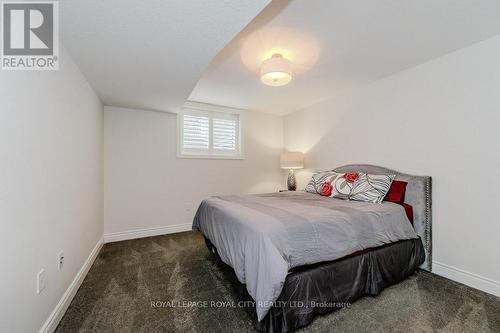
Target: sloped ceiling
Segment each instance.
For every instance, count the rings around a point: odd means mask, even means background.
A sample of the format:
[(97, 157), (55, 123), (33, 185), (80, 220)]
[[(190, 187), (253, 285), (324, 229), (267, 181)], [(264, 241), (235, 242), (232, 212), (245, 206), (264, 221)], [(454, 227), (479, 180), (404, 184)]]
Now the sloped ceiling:
[[(343, 90), (371, 82), (496, 35), (500, 33), (500, 1), (496, 0), (298, 0), (289, 1), (275, 0), (245, 29), (217, 55), (203, 75), (190, 96), (191, 100), (279, 114), (287, 114), (333, 96)], [(263, 60), (271, 55), (273, 49), (286, 53), (294, 63), (296, 73), (290, 85), (279, 87), (264, 86), (259, 80), (259, 66)]]
[(152, 110), (175, 112), (184, 102), (210, 62), (221, 49), (228, 44), (271, 0), (222, 0), (214, 1), (180, 0), (63, 0), (60, 3), (60, 32), (62, 43), (70, 53), (105, 105), (110, 105)]

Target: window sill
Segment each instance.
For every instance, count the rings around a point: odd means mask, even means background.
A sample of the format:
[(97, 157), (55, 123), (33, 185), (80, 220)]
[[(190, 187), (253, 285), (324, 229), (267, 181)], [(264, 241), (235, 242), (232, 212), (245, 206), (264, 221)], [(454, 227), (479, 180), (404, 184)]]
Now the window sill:
[(187, 154), (177, 154), (177, 158), (180, 159), (204, 159), (225, 160), (243, 160), (245, 156), (241, 155), (207, 155)]

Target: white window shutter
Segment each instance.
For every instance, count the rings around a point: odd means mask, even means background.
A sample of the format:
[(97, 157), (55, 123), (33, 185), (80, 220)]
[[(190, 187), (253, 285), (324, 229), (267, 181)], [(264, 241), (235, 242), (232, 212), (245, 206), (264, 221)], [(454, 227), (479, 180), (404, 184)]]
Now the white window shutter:
[(213, 150), (219, 150), (229, 152), (237, 152), (239, 144), (238, 142), (239, 136), (239, 130), (238, 126), (239, 122), (236, 116), (230, 117), (225, 118), (227, 119), (218, 118), (216, 114), (212, 120), (213, 140)]
[(180, 157), (185, 157), (228, 158), (241, 158), (242, 155), (241, 150), (240, 134), (241, 130), (240, 114), (231, 112), (223, 112), (208, 110), (193, 109), (185, 108), (179, 117), (179, 139)]
[(183, 117), (183, 130), (182, 128), (183, 133), (182, 144), (184, 149), (205, 150), (209, 151), (210, 145), (210, 120), (208, 116), (200, 116), (196, 115), (184, 114)]

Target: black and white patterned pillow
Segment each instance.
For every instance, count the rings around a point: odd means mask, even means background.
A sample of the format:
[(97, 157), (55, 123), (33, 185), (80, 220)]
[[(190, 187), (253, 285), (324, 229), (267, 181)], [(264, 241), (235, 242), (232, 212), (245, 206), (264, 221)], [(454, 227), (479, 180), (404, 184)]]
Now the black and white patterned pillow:
[(381, 203), (390, 188), (391, 184), (395, 177), (395, 175), (376, 175), (370, 174), (360, 173), (358, 179), (354, 182), (352, 190), (349, 196), (349, 199), (353, 200), (377, 203)]
[(305, 191), (308, 192), (312, 193), (319, 194), (324, 183), (327, 182), (331, 182), (336, 176), (337, 178), (338, 173), (331, 171), (316, 171), (312, 176), (309, 182), (305, 188)]
[(350, 198), (354, 185), (354, 181), (348, 181), (345, 176), (345, 174), (339, 174), (336, 178), (332, 180), (332, 188), (331, 197), (340, 199), (347, 200)]

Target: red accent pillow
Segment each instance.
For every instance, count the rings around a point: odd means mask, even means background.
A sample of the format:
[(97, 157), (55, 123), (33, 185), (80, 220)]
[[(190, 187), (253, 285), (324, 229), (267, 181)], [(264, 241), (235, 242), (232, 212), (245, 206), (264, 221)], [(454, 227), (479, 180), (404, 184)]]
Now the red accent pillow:
[(408, 183), (403, 181), (394, 180), (391, 185), (383, 201), (387, 201), (397, 203), (403, 203), (405, 198), (405, 195), (406, 187)]
[(406, 203), (401, 203), (401, 204), (405, 210), (405, 212), (411, 224), (413, 225), (414, 221), (413, 211), (412, 206)]

